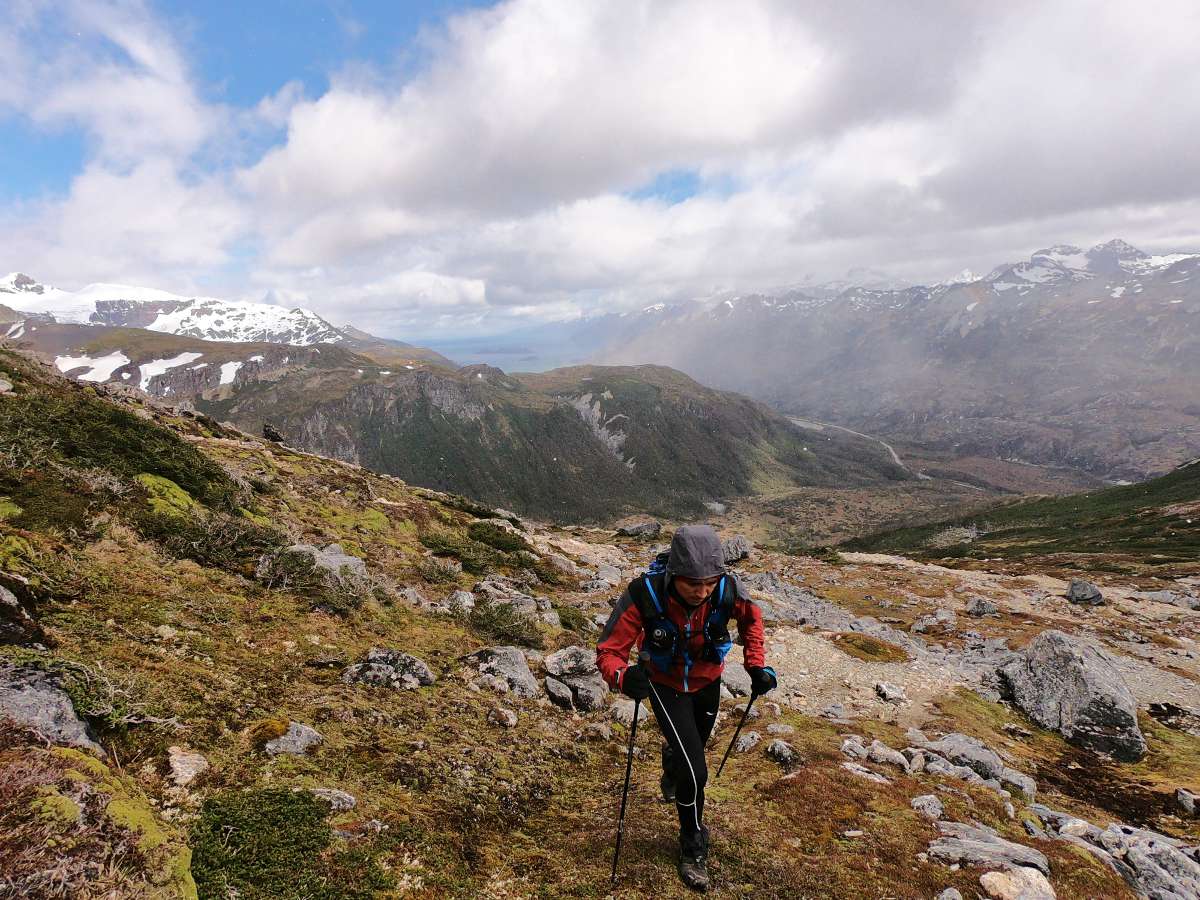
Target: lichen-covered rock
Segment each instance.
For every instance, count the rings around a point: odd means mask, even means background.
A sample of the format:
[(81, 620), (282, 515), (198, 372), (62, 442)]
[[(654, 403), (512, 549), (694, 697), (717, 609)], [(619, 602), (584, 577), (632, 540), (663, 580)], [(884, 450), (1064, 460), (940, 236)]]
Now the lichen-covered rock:
[(766, 751), (767, 755), (785, 767), (794, 765), (800, 762), (800, 755), (789, 743), (781, 739), (777, 739), (770, 742), (767, 747)]
[(384, 648), (371, 648), (364, 661), (347, 667), (342, 674), (342, 682), (349, 684), (363, 684), (389, 687), (400, 690), (409, 690), (434, 684), (437, 678), (425, 662), (405, 652)]
[(914, 797), (911, 802), (911, 807), (919, 814), (925, 818), (934, 821), (939, 820), (942, 816), (944, 812), (944, 807), (941, 801), (937, 796), (931, 794)]
[(935, 613), (918, 618), (909, 629), (915, 633), (948, 634), (955, 632), (957, 625), (957, 617), (952, 610), (940, 607)]
[(1029, 645), (997, 670), (1004, 695), (1041, 726), (1060, 732), (1071, 743), (1127, 761), (1136, 761), (1146, 753), (1147, 744), (1137, 722), (1135, 700), (1115, 664), (1100, 650), (1058, 631), (1044, 631)]
[(967, 602), (966, 609), (966, 615), (977, 618), (997, 614), (999, 610), (998, 606), (994, 601), (981, 597), (973, 597)]
[(529, 668), (525, 655), (520, 648), (513, 646), (498, 646), (481, 649), (469, 657), (475, 664), (481, 674), (493, 676), (511, 692), (520, 697), (531, 699), (540, 696), (540, 689), (537, 682)]
[(888, 682), (877, 682), (874, 687), (876, 695), (882, 700), (886, 702), (895, 703), (899, 704), (908, 702), (907, 695), (901, 687)]
[(570, 688), (576, 707), (582, 711), (593, 711), (602, 708), (609, 691), (608, 685), (598, 672), (588, 675), (572, 675), (563, 677), (564, 683)]
[(357, 799), (351, 794), (343, 790), (331, 788), (314, 788), (309, 792), (316, 797), (329, 803), (332, 812), (337, 813), (351, 810), (357, 806)]
[(948, 864), (973, 865), (1010, 868), (1021, 866), (1031, 867), (1045, 874), (1049, 872), (1049, 863), (1045, 855), (1036, 849), (1012, 842), (999, 836), (993, 829), (954, 822), (939, 821), (936, 826), (943, 836), (931, 843), (928, 851), (931, 858)]
[(209, 762), (202, 754), (176, 746), (170, 746), (168, 750), (168, 759), (169, 775), (173, 783), (179, 787), (186, 787), (198, 776), (209, 769)]
[(561, 678), (565, 676), (580, 675), (588, 675), (598, 671), (595, 659), (595, 651), (579, 645), (574, 645), (559, 650), (547, 656), (544, 661), (547, 672), (551, 675)]
[(737, 535), (722, 542), (722, 551), (725, 564), (730, 565), (741, 560), (749, 558), (754, 549), (752, 542), (742, 535)]
[(446, 599), (445, 604), (450, 611), (455, 614), (464, 614), (469, 612), (474, 608), (476, 601), (473, 593), (460, 589), (452, 592)]
[(304, 755), (312, 748), (323, 742), (323, 736), (317, 731), (308, 725), (292, 721), (284, 734), (265, 743), (264, 750), (268, 755), (275, 756), (283, 754)]
[(94, 739), (87, 724), (78, 716), (67, 693), (62, 688), (60, 679), (54, 674), (32, 666), (11, 666), (0, 662), (0, 716), (6, 717), (36, 733), (49, 743), (82, 748), (102, 756), (105, 752)]
[(741, 753), (747, 752), (759, 744), (762, 738), (760, 733), (756, 731), (750, 731), (744, 733), (738, 737), (735, 747), (736, 752)]

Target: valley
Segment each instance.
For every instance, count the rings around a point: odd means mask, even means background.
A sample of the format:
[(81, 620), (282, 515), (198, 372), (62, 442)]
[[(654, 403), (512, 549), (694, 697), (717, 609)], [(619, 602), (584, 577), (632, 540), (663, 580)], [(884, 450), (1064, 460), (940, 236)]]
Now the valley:
[[(605, 528), (554, 526), (273, 442), (116, 386), (73, 382), (11, 351), (0, 351), (1, 491), (0, 709), (10, 718), (0, 729), (0, 883), (19, 896), (54, 884), (78, 897), (107, 891), (131, 897), (293, 896), (297, 890), (332, 897), (688, 896), (663, 874), (672, 864), (672, 811), (657, 799), (658, 730), (640, 727), (619, 885), (609, 892), (608, 870), (632, 704), (597, 684), (589, 649), (623, 581), (641, 570), (667, 536), (622, 537)], [(812, 555), (730, 544), (730, 562), (767, 618), (768, 659), (780, 672), (780, 689), (759, 701), (721, 780), (711, 782), (706, 817), (713, 832), (713, 897), (879, 896), (925, 898), (1023, 878), (1065, 898), (1187, 895), (1200, 884), (1200, 822), (1188, 808), (1200, 790), (1200, 572), (1185, 558), (1162, 560), (1163, 544), (1118, 544), (998, 560), (846, 551)], [(1052, 724), (1024, 695), (1023, 664), (1035, 645), (1058, 633), (1108, 680), (1090, 714), (1112, 716), (1094, 738), (1065, 718)], [(1200, 499), (1190, 467), (1169, 476), (1126, 510), (1129, 487), (1080, 505), (1076, 520), (1157, 510), (1169, 517)], [(725, 750), (747, 690), (736, 648), (709, 759)], [(579, 372), (543, 387), (573, 392)], [(1072, 672), (1069, 652), (1043, 664)]]

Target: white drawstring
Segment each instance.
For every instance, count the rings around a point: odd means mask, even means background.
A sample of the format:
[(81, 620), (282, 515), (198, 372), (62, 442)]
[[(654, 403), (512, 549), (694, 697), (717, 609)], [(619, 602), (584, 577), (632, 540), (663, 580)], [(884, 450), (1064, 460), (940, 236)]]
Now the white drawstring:
[(698, 815), (698, 808), (697, 801), (700, 788), (695, 772), (679, 734), (665, 706), (655, 688), (653, 682), (650, 682), (650, 687), (675, 735), (680, 752), (687, 763), (694, 785), (694, 801), (688, 805), (676, 801), (676, 806), (692, 806), (694, 810), (694, 817), (697, 831), (700, 831), (701, 827)]

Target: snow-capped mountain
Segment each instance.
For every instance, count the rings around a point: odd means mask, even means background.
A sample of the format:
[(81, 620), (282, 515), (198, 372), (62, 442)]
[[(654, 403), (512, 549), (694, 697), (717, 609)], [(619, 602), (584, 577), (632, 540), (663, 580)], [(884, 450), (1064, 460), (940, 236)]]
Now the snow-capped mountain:
[(91, 284), (73, 293), (42, 284), (22, 273), (12, 273), (0, 280), (0, 303), (36, 319), (60, 323), (136, 327), (154, 331), (215, 341), (242, 342), (266, 342), (305, 346), (318, 343), (338, 343), (347, 340), (345, 334), (315, 313), (301, 308), (290, 309), (259, 303), (223, 300), (211, 297), (189, 297), (151, 288), (103, 283)]

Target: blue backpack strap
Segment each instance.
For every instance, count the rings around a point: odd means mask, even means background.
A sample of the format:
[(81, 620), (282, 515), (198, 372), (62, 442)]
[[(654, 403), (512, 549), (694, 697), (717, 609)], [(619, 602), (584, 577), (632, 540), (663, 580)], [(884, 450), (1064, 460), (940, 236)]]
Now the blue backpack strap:
[(660, 616), (665, 614), (661, 602), (660, 602), (654, 589), (649, 576), (648, 575), (643, 577), (643, 581), (656, 610)]

